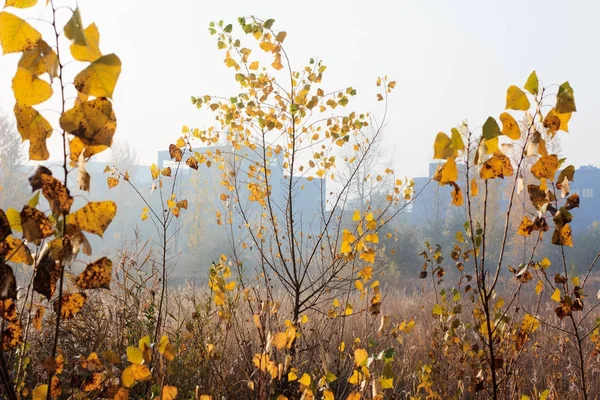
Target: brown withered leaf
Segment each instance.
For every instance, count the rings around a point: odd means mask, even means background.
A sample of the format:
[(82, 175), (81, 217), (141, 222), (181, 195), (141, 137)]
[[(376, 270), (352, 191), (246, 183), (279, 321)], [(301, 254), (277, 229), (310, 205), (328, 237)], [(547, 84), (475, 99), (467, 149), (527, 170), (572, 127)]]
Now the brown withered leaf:
[(109, 289), (112, 276), (112, 261), (106, 257), (103, 257), (87, 265), (85, 269), (76, 279), (76, 285), (83, 289), (93, 289), (100, 288)]
[(84, 382), (83, 383), (82, 390), (85, 392), (90, 392), (92, 391), (100, 388), (102, 383), (102, 374), (98, 372), (93, 372), (91, 375), (87, 376)]
[(46, 244), (38, 260), (33, 285), (35, 291), (43, 295), (50, 300), (56, 289), (56, 284), (60, 278), (62, 267), (69, 264), (72, 260), (74, 256), (72, 246), (69, 241), (65, 241), (63, 247), (63, 240), (58, 238)]
[(91, 372), (101, 372), (105, 370), (104, 364), (102, 362), (99, 358), (96, 352), (92, 352), (87, 358), (81, 358), (79, 362), (81, 367)]
[(12, 230), (8, 218), (5, 213), (1, 208), (0, 210), (0, 242), (4, 241), (6, 237), (7, 237), (12, 234)]
[(31, 242), (51, 236), (54, 231), (52, 224), (43, 212), (29, 206), (30, 205), (25, 205), (20, 214), (23, 233), (27, 241)]
[(539, 210), (544, 210), (548, 202), (547, 196), (545, 191), (540, 189), (539, 185), (533, 185), (531, 184), (527, 186), (527, 190), (529, 194), (530, 200), (535, 208)]
[(0, 349), (3, 351), (6, 351), (11, 349), (22, 343), (23, 338), (23, 334), (22, 327), (20, 320), (15, 321), (7, 323), (6, 327), (2, 333), (2, 337)]
[(66, 230), (66, 235), (69, 239), (73, 247), (73, 253), (76, 254), (81, 250), (85, 255), (91, 256), (92, 252), (92, 249), (90, 244), (86, 237), (83, 233), (77, 226), (68, 224)]
[(566, 210), (570, 210), (574, 208), (578, 208), (580, 204), (580, 199), (578, 193), (573, 193), (575, 194), (570, 195), (567, 199), (565, 207)]
[(571, 213), (563, 207), (562, 207), (554, 214), (553, 219), (554, 223), (558, 226), (562, 226), (571, 222), (573, 218)]
[(556, 309), (555, 307), (555, 312), (558, 318), (561, 319), (572, 314), (571, 309), (564, 301), (561, 301), (560, 305)]
[(35, 171), (33, 175), (28, 178), (33, 191), (37, 190), (41, 188), (44, 196), (48, 201), (51, 207), (53, 213), (58, 214), (68, 213), (73, 203), (73, 199), (70, 195), (69, 189), (59, 180), (53, 177), (51, 172), (47, 167), (39, 166)]
[(59, 313), (59, 304), (60, 306), (60, 314), (62, 318), (66, 319), (70, 319), (81, 310), (85, 302), (87, 297), (85, 293), (66, 293), (62, 295), (62, 303), (61, 305), (58, 299), (54, 301), (54, 308), (55, 312)]
[(37, 306), (37, 308), (36, 312), (32, 321), (34, 327), (38, 332), (41, 331), (42, 327), (43, 317), (45, 313), (45, 308), (41, 306)]
[(174, 144), (170, 144), (169, 147), (169, 154), (171, 158), (178, 162), (182, 160), (183, 155), (181, 149), (179, 148)]
[(521, 222), (517, 231), (517, 234), (523, 236), (528, 236), (532, 233), (533, 229), (533, 222), (527, 217), (529, 216), (524, 216), (522, 221)]
[(167, 167), (162, 170), (161, 171), (161, 175), (168, 177), (171, 177), (172, 173), (171, 168), (169, 167)]
[(552, 238), (552, 244), (559, 245), (571, 247), (573, 246), (572, 236), (572, 232), (569, 224), (566, 224), (562, 226), (556, 226)]
[(199, 165), (197, 160), (194, 156), (190, 156), (186, 161), (186, 164), (191, 168), (195, 170), (198, 170)]
[(11, 299), (16, 300), (17, 292), (16, 280), (11, 267), (8, 265), (0, 258), (0, 300)]
[(52, 172), (48, 168), (43, 166), (44, 165), (39, 165), (31, 176), (28, 177), (28, 180), (32, 189), (32, 191), (35, 191), (41, 189), (43, 185), (42, 178), (41, 180), (42, 175), (47, 175), (52, 176)]

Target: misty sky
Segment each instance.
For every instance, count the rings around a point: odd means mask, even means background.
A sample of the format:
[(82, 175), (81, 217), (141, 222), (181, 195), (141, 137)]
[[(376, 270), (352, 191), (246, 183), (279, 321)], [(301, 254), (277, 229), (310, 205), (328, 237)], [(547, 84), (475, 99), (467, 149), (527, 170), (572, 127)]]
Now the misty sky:
[[(545, 84), (569, 81), (574, 89), (578, 111), (570, 121), (570, 134), (562, 136), (563, 153), (574, 165), (599, 164), (597, 153), (600, 145), (595, 118), (600, 110), (600, 58), (596, 41), (600, 36), (600, 25), (596, 21), (600, 6), (594, 1), (399, 1), (306, 0), (301, 2), (278, 0), (241, 0), (160, 2), (144, 0), (81, 0), (80, 4), (84, 25), (96, 21), (101, 35), (100, 47), (104, 54), (114, 52), (120, 56), (124, 67), (113, 100), (119, 124), (116, 137), (134, 143), (141, 162), (149, 164), (156, 160), (156, 151), (177, 140), (182, 125), (204, 127), (212, 121), (190, 104), (190, 96), (208, 93), (228, 96), (236, 92), (231, 70), (223, 65), (224, 53), (217, 50), (215, 38), (207, 33), (209, 21), (222, 19), (235, 25), (237, 17), (252, 15), (276, 20), (275, 28), (287, 31), (286, 48), (296, 69), (302, 67), (312, 55), (320, 57), (328, 67), (323, 85), (330, 89), (354, 86), (361, 98), (357, 104), (366, 110), (376, 110), (374, 84), (377, 76), (386, 74), (398, 83), (390, 102), (390, 116), (386, 132), (388, 147), (395, 148), (395, 171), (401, 175), (414, 176), (426, 173), (435, 135), (440, 131), (448, 131), (466, 118), (472, 127), (480, 126), (489, 115), (498, 116), (504, 108), (506, 88), (513, 83), (522, 86), (533, 68)], [(14, 100), (10, 86), (19, 56), (14, 55), (0, 58), (0, 103), (6, 112), (12, 112)]]

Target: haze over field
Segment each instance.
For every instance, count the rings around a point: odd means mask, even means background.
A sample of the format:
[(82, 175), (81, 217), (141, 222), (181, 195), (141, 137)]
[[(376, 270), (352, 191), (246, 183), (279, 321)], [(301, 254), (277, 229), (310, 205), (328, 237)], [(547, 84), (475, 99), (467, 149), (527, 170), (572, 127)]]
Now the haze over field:
[[(210, 117), (197, 111), (190, 101), (190, 96), (207, 93), (229, 95), (237, 90), (207, 29), (209, 22), (222, 19), (233, 23), (241, 14), (273, 19), (290, 34), (286, 46), (298, 68), (311, 57), (320, 57), (329, 68), (325, 86), (331, 89), (353, 85), (361, 96), (356, 106), (361, 109), (373, 108), (375, 77), (384, 73), (398, 82), (398, 93), (390, 101), (391, 113), (385, 139), (395, 150), (395, 171), (410, 177), (426, 175), (432, 140), (439, 131), (447, 132), (466, 118), (473, 127), (482, 125), (487, 116), (504, 107), (503, 98), (492, 94), (503, 92), (509, 84), (522, 84), (532, 69), (536, 69), (546, 84), (561, 84), (566, 76), (576, 91), (578, 112), (571, 121), (571, 133), (561, 139), (565, 155), (577, 166), (597, 163), (597, 149), (600, 145), (596, 119), (600, 104), (600, 56), (589, 41), (600, 36), (600, 26), (596, 21), (600, 6), (594, 1), (388, 1), (333, 1), (309, 0), (296, 4), (275, 0), (180, 1), (170, 4), (156, 1), (128, 0), (83, 1), (89, 16), (84, 15), (84, 25), (95, 22), (101, 33), (101, 48), (120, 54), (123, 64), (121, 83), (115, 91), (115, 106), (122, 110), (118, 117), (119, 139), (133, 142), (142, 164), (156, 162), (156, 152), (165, 148), (183, 124), (201, 127), (211, 123)], [(17, 55), (0, 58), (0, 76), (8, 77), (0, 82), (0, 106), (11, 111), (14, 103), (10, 87), (10, 78)]]

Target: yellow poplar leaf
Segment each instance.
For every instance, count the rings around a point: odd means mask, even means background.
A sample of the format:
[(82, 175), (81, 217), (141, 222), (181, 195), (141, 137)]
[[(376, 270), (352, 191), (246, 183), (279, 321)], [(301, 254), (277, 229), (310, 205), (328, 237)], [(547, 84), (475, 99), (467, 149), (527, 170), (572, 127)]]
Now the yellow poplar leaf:
[(111, 189), (115, 187), (120, 183), (119, 179), (118, 179), (114, 177), (108, 177), (107, 180), (107, 184), (109, 189)]
[(359, 384), (360, 380), (360, 375), (357, 370), (354, 370), (351, 376), (348, 380), (349, 383), (352, 384)]
[(548, 129), (549, 132), (553, 134), (560, 130), (567, 132), (569, 128), (568, 126), (572, 113), (566, 113), (560, 114), (556, 112), (554, 108), (552, 108), (545, 117), (543, 123), (544, 127)]
[(100, 387), (102, 383), (102, 374), (98, 373), (99, 372), (94, 372), (86, 378), (83, 384), (82, 389), (84, 392), (90, 392)]
[(564, 225), (556, 227), (552, 237), (552, 244), (559, 245), (571, 247), (573, 246), (572, 236), (572, 232), (569, 224), (564, 224)]
[(5, 5), (5, 7), (12, 7), (24, 9), (27, 8), (34, 6), (36, 4), (38, 0), (6, 0)]
[(520, 128), (516, 120), (508, 112), (503, 112), (500, 116), (500, 120), (502, 123), (502, 134), (503, 134), (511, 139), (515, 140), (519, 139), (521, 135)]
[(78, 74), (74, 80), (74, 87), (80, 92), (91, 96), (112, 98), (115, 87), (121, 71), (121, 62), (118, 56), (114, 54), (110, 54), (101, 57), (92, 63)]
[(271, 342), (276, 349), (280, 350), (284, 348), (286, 346), (287, 342), (287, 334), (284, 332), (277, 332), (272, 338)]
[(358, 348), (354, 350), (354, 354), (355, 366), (360, 367), (358, 366), (366, 365), (367, 360), (368, 358), (368, 354), (366, 350)]
[(335, 398), (333, 392), (327, 389), (323, 392), (323, 400), (335, 400)]
[(277, 70), (281, 70), (284, 67), (282, 63), (281, 62), (281, 54), (276, 52), (275, 59), (271, 65), (273, 65), (271, 66)]
[(172, 386), (164, 386), (162, 390), (160, 399), (163, 400), (172, 400), (176, 398), (178, 391), (176, 387)]
[(5, 238), (3, 245), (5, 253), (5, 261), (10, 261), (16, 263), (24, 263), (28, 265), (33, 265), (33, 258), (29, 249), (23, 242), (23, 241), (12, 236), (9, 236)]
[(536, 331), (539, 327), (540, 323), (535, 317), (529, 314), (526, 314), (523, 318), (521, 325), (521, 329), (524, 331), (528, 333), (532, 333)]
[(64, 28), (63, 31), (67, 39), (73, 40), (76, 43), (82, 45), (86, 45), (86, 39), (83, 33), (83, 25), (81, 16), (80, 11), (77, 6)]
[(311, 382), (311, 377), (306, 373), (303, 373), (302, 377), (297, 381), (302, 385), (309, 387)]
[(456, 206), (462, 206), (464, 201), (463, 197), (462, 192), (459, 186), (455, 184), (452, 193), (451, 191), (452, 200), (452, 204)]
[(505, 155), (501, 153), (495, 153), (491, 158), (484, 162), (481, 168), (480, 175), (482, 179), (491, 179), (499, 177), (502, 178), (513, 175), (513, 168), (510, 159)]
[(433, 178), (438, 181), (440, 185), (445, 185), (458, 180), (458, 172), (455, 161), (454, 157), (449, 157), (444, 165), (437, 170)]
[(75, 137), (70, 140), (69, 146), (70, 148), (70, 158), (72, 162), (78, 162), (80, 156), (83, 152), (85, 158), (89, 158), (96, 154), (100, 153), (109, 148), (108, 146), (104, 145), (92, 145), (85, 143), (78, 137)]
[(32, 392), (32, 400), (46, 400), (48, 391), (48, 387), (47, 383), (42, 385), (38, 385)]
[(353, 309), (351, 305), (352, 304), (347, 303), (345, 309), (345, 315), (347, 316), (352, 315), (353, 311)]
[(25, 204), (20, 214), (22, 228), (24, 237), (27, 241), (31, 242), (51, 236), (55, 232), (52, 224), (46, 215), (42, 212)]
[[(85, 302), (87, 297), (85, 293), (66, 293), (62, 295), (62, 302), (60, 312), (62, 318), (67, 319), (71, 318), (80, 311), (83, 306)], [(54, 303), (54, 308), (57, 313), (58, 311), (59, 302), (56, 299)]]
[(561, 293), (559, 288), (556, 288), (551, 297), (552, 300), (558, 303), (560, 303), (561, 297)]
[(111, 146), (114, 133), (116, 129), (116, 117), (113, 111), (111, 101), (102, 97), (79, 104), (64, 113), (59, 120), (60, 126), (69, 133), (81, 139), (84, 144), (96, 146), (98, 145)]
[(93, 62), (103, 56), (99, 48), (99, 32), (97, 26), (93, 23), (82, 32), (85, 39), (85, 43), (77, 43), (77, 41), (70, 45), (70, 50), (73, 57), (74, 58), (79, 61), (84, 61)]
[(271, 50), (275, 49), (275, 45), (273, 43), (266, 41), (262, 41), (259, 46), (263, 51), (268, 52), (273, 51)]
[(112, 201), (105, 201), (101, 202), (90, 202), (75, 212), (67, 216), (67, 225), (75, 225), (84, 231), (96, 234), (101, 237), (108, 226), (116, 214), (117, 209), (116, 204)]
[(31, 72), (35, 76), (39, 76), (45, 73), (48, 73), (52, 83), (52, 78), (57, 77), (58, 73), (59, 64), (56, 52), (43, 40), (39, 40), (36, 46), (29, 50), (24, 52), (19, 61), (18, 66)]
[(527, 217), (529, 216), (524, 216), (522, 221), (521, 222), (517, 231), (517, 234), (523, 236), (529, 236), (533, 230), (533, 222)]
[(298, 379), (297, 375), (294, 371), (290, 371), (288, 374), (288, 381), (293, 382), (291, 381), (296, 381)]
[(543, 290), (543, 284), (541, 280), (536, 284), (535, 291), (538, 296)]
[(451, 157), (456, 157), (458, 154), (457, 150), (453, 146), (453, 142), (451, 138), (443, 132), (439, 132), (436, 137), (434, 144), (434, 159), (447, 159)]
[(133, 386), (136, 380), (134, 375), (132, 366), (128, 366), (128, 367), (124, 369), (121, 375), (121, 385), (126, 388), (129, 388)]
[(530, 108), (530, 103), (526, 95), (521, 89), (513, 85), (508, 88), (507, 92), (506, 101), (506, 109), (509, 109), (525, 111)]
[(15, 15), (2, 11), (0, 14), (0, 44), (3, 49), (3, 54), (26, 51), (34, 48), (41, 38), (41, 34), (28, 23)]
[(26, 69), (19, 67), (12, 81), (12, 88), (16, 102), (22, 106), (30, 106), (42, 103), (50, 98), (53, 92), (51, 85), (47, 82), (39, 78)]
[(259, 67), (259, 62), (257, 61), (252, 62), (249, 66), (249, 69), (252, 70), (257, 70)]
[(284, 31), (280, 31), (276, 36), (276, 41), (280, 43), (282, 43), (285, 39), (287, 35), (288, 34)]
[(360, 212), (359, 210), (355, 210), (354, 214), (353, 215), (353, 221), (360, 221), (361, 217)]
[(112, 261), (106, 257), (103, 257), (87, 265), (85, 269), (76, 279), (76, 285), (83, 289), (93, 289), (100, 288), (109, 289), (110, 283), (112, 276)]
[(539, 265), (542, 269), (546, 270), (551, 264), (550, 260), (546, 257), (545, 257), (540, 261)]
[(543, 156), (531, 167), (531, 171), (534, 176), (539, 179), (545, 178), (550, 180), (554, 180), (554, 177), (558, 168), (558, 160), (557, 156), (553, 154), (554, 155)]

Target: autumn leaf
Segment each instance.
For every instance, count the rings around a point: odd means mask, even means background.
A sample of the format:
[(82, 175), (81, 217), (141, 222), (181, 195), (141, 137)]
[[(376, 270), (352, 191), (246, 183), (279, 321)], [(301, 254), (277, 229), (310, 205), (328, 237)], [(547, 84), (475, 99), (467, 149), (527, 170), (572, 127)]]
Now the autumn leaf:
[(573, 246), (572, 237), (572, 232), (569, 224), (563, 224), (565, 225), (555, 227), (555, 229), (552, 238), (552, 243), (556, 245), (566, 246), (571, 247)]
[(34, 75), (27, 69), (19, 67), (12, 81), (12, 88), (16, 102), (22, 106), (31, 106), (42, 103), (50, 98), (53, 92), (51, 85), (47, 82)]
[(502, 123), (502, 134), (514, 140), (518, 140), (520, 138), (521, 134), (520, 128), (516, 120), (508, 112), (503, 112), (500, 116), (500, 120)]
[(90, 202), (75, 212), (67, 216), (67, 224), (76, 226), (84, 231), (96, 234), (101, 237), (106, 229), (109, 225), (116, 214), (117, 208), (116, 204), (112, 201), (104, 201), (102, 202)]
[(120, 182), (119, 179), (112, 177), (108, 177), (107, 180), (107, 184), (109, 189), (111, 189), (117, 186), (119, 183)]
[(453, 142), (451, 138), (443, 132), (439, 132), (436, 137), (434, 144), (434, 159), (446, 159), (458, 156), (458, 152), (453, 146)]
[(12, 299), (16, 300), (17, 295), (17, 291), (16, 280), (11, 266), (7, 265), (0, 257), (0, 300)]
[(18, 67), (25, 69), (35, 76), (39, 76), (48, 73), (51, 81), (51, 83), (53, 78), (58, 77), (58, 72), (59, 64), (57, 54), (45, 41), (40, 39), (37, 43), (35, 47), (24, 52), (19, 60)]
[(41, 34), (28, 23), (15, 15), (2, 11), (0, 14), (0, 43), (3, 49), (3, 54), (18, 52), (23, 52), (31, 49), (35, 47), (41, 38)]
[(98, 28), (93, 22), (83, 32), (83, 36), (85, 40), (85, 43), (77, 43), (77, 40), (69, 47), (73, 58), (79, 61), (84, 61), (93, 62), (103, 56), (99, 48), (99, 42), (100, 38)]
[(63, 31), (66, 37), (71, 40), (75, 43), (81, 45), (86, 45), (86, 39), (83, 33), (83, 25), (79, 8), (77, 6), (64, 28)]
[(143, 365), (134, 364), (129, 366), (123, 370), (121, 377), (121, 384), (126, 388), (130, 388), (137, 381), (143, 381), (151, 379), (151, 373), (147, 366)]
[(501, 153), (497, 152), (489, 159), (483, 163), (480, 173), (480, 177), (483, 179), (504, 178), (506, 176), (513, 176), (513, 168), (510, 159), (505, 155)]
[(43, 212), (25, 205), (20, 214), (23, 233), (27, 241), (31, 242), (51, 236), (54, 233), (54, 229), (50, 221)]
[(575, 194), (570, 195), (567, 199), (565, 207), (566, 210), (570, 210), (574, 208), (578, 208), (580, 203), (579, 195), (577, 193), (573, 193)]
[(6, 258), (4, 260), (16, 263), (24, 263), (28, 265), (33, 265), (33, 258), (29, 249), (23, 242), (23, 241), (12, 236), (5, 237), (4, 243), (0, 243), (0, 257)]
[(498, 124), (496, 120), (492, 117), (488, 117), (482, 128), (482, 135), (483, 137), (486, 141), (494, 139), (501, 135), (502, 133)]
[(69, 144), (70, 150), (70, 158), (72, 162), (78, 162), (80, 157), (83, 152), (86, 159), (104, 151), (109, 148), (109, 146), (103, 145), (92, 145), (85, 143), (78, 137), (75, 137), (70, 140)]
[(548, 156), (543, 156), (531, 167), (531, 171), (534, 176), (539, 179), (545, 178), (553, 181), (558, 167), (558, 159), (556, 155), (550, 155)]
[(457, 184), (453, 184), (453, 190), (451, 194), (452, 198), (452, 204), (456, 206), (462, 206), (464, 201), (461, 189), (460, 188)]
[(177, 396), (178, 391), (176, 387), (172, 386), (165, 385), (162, 389), (160, 400), (172, 400), (176, 398)]
[(84, 144), (96, 146), (98, 145), (109, 146), (112, 144), (112, 139), (116, 129), (116, 118), (112, 108), (112, 103), (106, 98), (102, 97), (79, 104), (62, 114), (59, 121), (61, 128), (73, 135), (81, 139)]
[(41, 168), (37, 168), (33, 175), (29, 179), (33, 191), (40, 189), (42, 189), (42, 193), (49, 203), (52, 211), (55, 214), (65, 214), (69, 213), (74, 200), (70, 193), (69, 189), (59, 180), (53, 177), (48, 169)]
[(83, 383), (82, 388), (83, 392), (90, 392), (101, 387), (103, 379), (102, 378), (102, 374), (98, 372), (93, 372), (92, 374), (87, 376)]
[(183, 153), (182, 152), (180, 148), (179, 148), (174, 144), (170, 144), (169, 147), (169, 154), (171, 158), (178, 162), (182, 160)]
[(530, 108), (530, 103), (528, 99), (526, 94), (520, 89), (516, 86), (513, 85), (508, 88), (507, 92), (506, 101), (506, 109), (509, 109), (525, 111)]
[(531, 93), (533, 95), (537, 95), (539, 91), (539, 81), (535, 69), (530, 75), (527, 80), (524, 86), (524, 89)]
[(523, 236), (528, 236), (532, 233), (533, 229), (533, 222), (527, 217), (529, 216), (524, 216), (522, 222), (521, 222), (517, 231), (517, 234)]
[(195, 170), (198, 170), (198, 161), (194, 156), (190, 156), (186, 161), (186, 165)]
[(458, 179), (458, 172), (455, 161), (454, 157), (449, 157), (444, 165), (438, 168), (436, 172), (433, 177), (434, 180), (438, 181), (440, 185), (445, 185), (454, 182)]
[(110, 289), (110, 283), (112, 276), (112, 261), (106, 257), (103, 257), (87, 265), (85, 269), (76, 279), (76, 285), (83, 289), (94, 289), (99, 288)]
[(368, 354), (366, 350), (364, 349), (358, 348), (354, 350), (354, 354), (355, 366), (358, 367), (366, 364), (368, 358)]
[(60, 305), (60, 314), (62, 318), (66, 319), (70, 319), (81, 310), (85, 302), (87, 297), (85, 293), (64, 293), (62, 296), (62, 303), (61, 305), (58, 299), (54, 301), (54, 308), (55, 312), (59, 313), (59, 303)]
[(74, 87), (80, 92), (91, 96), (100, 97), (112, 98), (115, 87), (121, 71), (121, 62), (118, 56), (114, 54), (111, 54), (101, 57), (96, 60), (78, 74), (74, 80)]
[(5, 5), (5, 7), (12, 7), (24, 9), (27, 8), (34, 6), (36, 4), (38, 0), (6, 0)]
[(39, 385), (35, 387), (35, 388), (32, 392), (32, 400), (46, 400), (48, 392), (48, 385), (46, 384), (42, 384), (44, 385)]
[(558, 89), (556, 105), (554, 109), (556, 113), (561, 114), (576, 112), (576, 107), (574, 99), (574, 92), (569, 83), (570, 82), (564, 82)]

